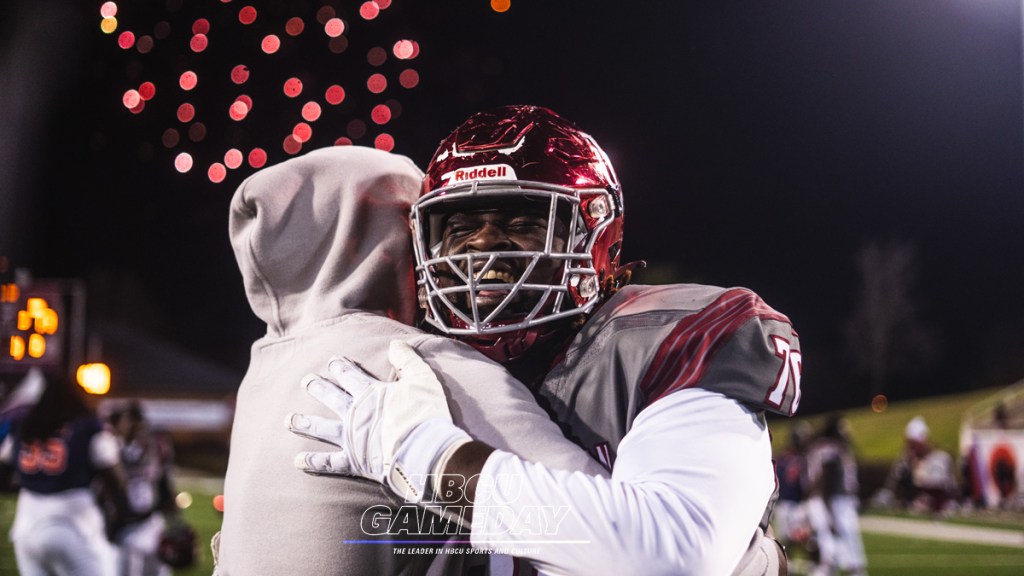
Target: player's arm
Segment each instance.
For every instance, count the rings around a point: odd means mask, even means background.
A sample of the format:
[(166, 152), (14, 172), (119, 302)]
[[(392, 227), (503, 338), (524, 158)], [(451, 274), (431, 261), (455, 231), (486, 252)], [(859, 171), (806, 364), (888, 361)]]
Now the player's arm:
[[(479, 465), (484, 453), (467, 444), (451, 458), (444, 472), (479, 479), (468, 498), (474, 503), (471, 536), (474, 546), (490, 549), (511, 547), (550, 573), (650, 573), (695, 574), (730, 573), (745, 551), (775, 487), (767, 432), (756, 416), (737, 403), (712, 392), (696, 389), (675, 392), (642, 412), (620, 445), (611, 479), (592, 477), (529, 462), (502, 451), (492, 451)], [(467, 463), (460, 460), (461, 451), (471, 452)], [(540, 524), (525, 519), (540, 517)]]
[(134, 518), (132, 510), (127, 498), (127, 476), (120, 458), (120, 443), (112, 432), (108, 428), (104, 427), (93, 435), (89, 444), (89, 457), (91, 465), (97, 470), (100, 481), (100, 490), (104, 503), (108, 535), (113, 535), (125, 524)]
[(0, 492), (11, 490), (17, 490), (15, 478), (15, 471), (13, 459), (13, 438), (9, 432), (0, 443)]
[(13, 464), (13, 438), (9, 433), (0, 443), (0, 464), (9, 466)]

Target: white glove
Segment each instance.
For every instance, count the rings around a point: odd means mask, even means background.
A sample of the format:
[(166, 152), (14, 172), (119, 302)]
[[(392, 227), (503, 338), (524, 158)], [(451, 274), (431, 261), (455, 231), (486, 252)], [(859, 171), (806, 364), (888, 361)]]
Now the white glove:
[(289, 430), (296, 434), (335, 445), (342, 449), (334, 452), (302, 452), (297, 455), (294, 465), (308, 473), (359, 476), (385, 484), (406, 501), (416, 503), (424, 500), (432, 478), (437, 478), (455, 449), (471, 440), (468, 434), (453, 424), (442, 387), (431, 369), (404, 340), (392, 340), (389, 350), (389, 360), (399, 373), (397, 382), (384, 382), (373, 379), (347, 358), (333, 357), (328, 364), (329, 378), (311, 374), (303, 378), (302, 387), (338, 415), (340, 421), (312, 415), (290, 414), (287, 423)]

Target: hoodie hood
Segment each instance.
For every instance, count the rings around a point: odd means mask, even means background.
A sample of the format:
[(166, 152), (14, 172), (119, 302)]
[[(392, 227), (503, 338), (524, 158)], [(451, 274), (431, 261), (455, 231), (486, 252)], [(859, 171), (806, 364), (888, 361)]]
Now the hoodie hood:
[(356, 311), (378, 313), (407, 324), (413, 324), (416, 308), (414, 265), (410, 226), (410, 207), (421, 191), (422, 173), (408, 158), (367, 147), (339, 146), (316, 150), (254, 173), (239, 186), (230, 203), (229, 234), (251, 308), (268, 325), (268, 335), (281, 336)]

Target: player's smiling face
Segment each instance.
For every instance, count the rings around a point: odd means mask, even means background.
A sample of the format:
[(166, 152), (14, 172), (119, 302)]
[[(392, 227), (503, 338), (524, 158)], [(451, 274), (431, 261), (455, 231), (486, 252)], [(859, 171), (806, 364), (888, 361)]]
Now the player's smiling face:
[[(514, 251), (539, 252), (544, 250), (548, 227), (548, 207), (546, 203), (538, 206), (512, 207), (503, 210), (495, 209), (468, 210), (451, 213), (445, 221), (442, 234), (440, 254), (446, 256), (490, 252), (503, 252)], [(486, 284), (505, 285), (514, 284), (525, 274), (530, 258), (503, 257), (498, 259), (486, 273), (480, 274), (486, 260), (474, 264), (474, 276), (482, 286), (476, 293), (476, 304), (482, 318), (494, 310), (510, 292), (508, 287), (486, 290)], [(560, 262), (542, 257), (530, 273), (526, 283), (550, 284), (558, 282), (562, 267)], [(531, 310), (540, 294), (534, 291), (520, 291), (502, 314), (521, 314)], [(562, 252), (565, 247), (565, 225), (556, 219), (552, 252)], [(441, 273), (438, 283), (444, 288), (461, 283), (450, 273)], [(468, 293), (464, 301), (456, 303), (467, 312), (472, 309)], [(463, 272), (468, 275), (469, 271), (463, 268)]]

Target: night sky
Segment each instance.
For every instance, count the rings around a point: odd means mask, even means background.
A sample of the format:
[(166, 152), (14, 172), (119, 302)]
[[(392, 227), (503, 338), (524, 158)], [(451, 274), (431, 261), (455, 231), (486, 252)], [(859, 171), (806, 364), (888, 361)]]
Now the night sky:
[[(860, 281), (855, 254), (869, 241), (910, 246), (914, 254), (911, 282), (916, 321), (931, 340), (933, 353), (918, 369), (890, 375), (885, 390), (893, 399), (1002, 385), (1024, 378), (1024, 106), (1020, 0), (805, 0), (730, 2), (513, 1), (508, 13), (495, 13), (486, 0), (439, 2), (396, 0), (372, 22), (358, 16), (359, 1), (248, 2), (260, 11), (255, 23), (242, 27), (237, 17), (243, 1), (122, 2), (117, 33), (100, 32), (100, 2), (7, 2), (0, 11), (0, 120), (4, 135), (0, 148), (0, 255), (42, 277), (83, 277), (90, 285), (89, 322), (124, 321), (232, 368), (244, 371), (250, 343), (264, 331), (248, 307), (227, 238), (227, 206), (234, 189), (253, 168), (230, 169), (223, 183), (210, 183), (205, 169), (229, 148), (265, 147), (273, 164), (286, 158), (281, 141), (298, 119), (299, 102), (319, 97), (331, 82), (344, 83), (348, 99), (339, 107), (325, 107), (304, 150), (331, 145), (359, 118), (370, 127), (355, 143), (369, 146), (381, 130), (394, 137), (396, 151), (425, 166), (441, 137), (474, 111), (505, 103), (547, 105), (593, 135), (611, 156), (623, 186), (626, 209), (624, 259), (649, 261), (641, 282), (694, 282), (751, 288), (794, 321), (804, 347), (804, 409), (810, 412), (867, 403), (867, 385), (845, 352), (844, 327), (856, 307)], [(171, 32), (148, 55), (117, 47), (117, 34), (126, 29), (148, 34), (163, 20)], [(315, 14), (329, 4), (346, 23), (347, 50), (333, 54)], [(208, 134), (199, 142), (189, 142), (174, 110), (187, 99), (203, 113)], [(157, 84), (157, 94), (138, 115), (124, 108), (122, 94), (145, 80)], [(187, 50), (195, 19), (210, 20), (209, 47), (200, 55)], [(254, 100), (251, 116), (240, 123), (227, 118), (227, 105), (243, 90)], [(414, 39), (421, 49), (416, 58), (399, 63), (389, 50), (399, 39)], [(371, 107), (387, 100), (399, 113), (382, 128), (369, 121)], [(300, 77), (308, 91), (298, 100), (283, 96), (278, 78)], [(274, 56), (258, 53), (258, 39), (272, 32), (282, 35), (282, 50)], [(223, 72), (242, 62), (253, 71), (248, 86), (234, 86)], [(198, 71), (200, 87), (186, 95), (175, 84), (186, 67)], [(174, 157), (184, 149), (193, 154), (196, 168), (184, 175), (174, 169)], [(370, 94), (364, 82), (377, 71), (391, 82), (382, 94)], [(295, 39), (282, 34), (285, 20), (301, 16), (307, 28)], [(389, 60), (377, 67), (367, 62), (367, 51), (377, 45), (388, 49)], [(406, 67), (419, 72), (418, 86), (399, 87), (396, 74)], [(182, 128), (181, 143), (167, 149), (161, 137), (168, 127)]]

